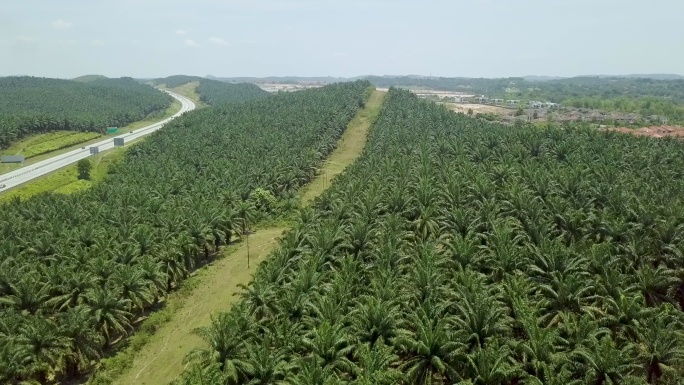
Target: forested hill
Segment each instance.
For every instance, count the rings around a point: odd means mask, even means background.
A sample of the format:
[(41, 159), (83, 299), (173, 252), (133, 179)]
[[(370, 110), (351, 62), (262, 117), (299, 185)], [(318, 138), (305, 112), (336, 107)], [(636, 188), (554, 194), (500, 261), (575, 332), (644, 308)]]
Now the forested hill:
[(55, 130), (68, 130), (104, 132), (108, 126), (122, 126), (144, 118), (152, 113), (166, 109), (171, 103), (173, 99), (166, 94), (147, 85), (141, 84), (130, 78), (111, 79), (107, 78), (97, 79), (89, 82), (33, 77), (5, 77), (0, 79), (0, 139), (0, 148), (4, 148), (14, 141), (30, 134)]
[(156, 79), (151, 82), (156, 85), (165, 85), (166, 87), (173, 88), (192, 82), (198, 82), (199, 84), (196, 91), (199, 95), (201, 101), (210, 105), (216, 105), (241, 101), (264, 99), (269, 96), (269, 93), (263, 90), (254, 84), (248, 83), (241, 83), (235, 84), (193, 76), (179, 75), (175, 75), (164, 78)]

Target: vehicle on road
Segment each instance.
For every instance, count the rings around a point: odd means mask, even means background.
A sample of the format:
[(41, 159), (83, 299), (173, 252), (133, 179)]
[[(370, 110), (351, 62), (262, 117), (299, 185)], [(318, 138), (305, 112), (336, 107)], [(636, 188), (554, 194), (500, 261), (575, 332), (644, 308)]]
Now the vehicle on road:
[(0, 189), (2, 189), (6, 187), (6, 185), (4, 184), (0, 184)]

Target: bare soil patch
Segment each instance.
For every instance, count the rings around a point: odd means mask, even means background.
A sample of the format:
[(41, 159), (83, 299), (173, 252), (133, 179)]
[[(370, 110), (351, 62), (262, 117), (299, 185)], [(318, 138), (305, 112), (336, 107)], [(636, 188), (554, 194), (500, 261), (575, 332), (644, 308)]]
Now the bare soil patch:
[(610, 129), (612, 131), (627, 133), (639, 136), (647, 136), (656, 138), (667, 137), (684, 137), (684, 127), (676, 126), (655, 126), (638, 128), (636, 129), (623, 127)]
[(446, 103), (445, 103), (448, 108), (456, 112), (461, 112), (467, 114), (468, 110), (472, 109), (474, 114), (479, 113), (491, 113), (495, 114), (502, 115), (510, 114), (513, 110), (501, 107), (493, 106), (489, 105), (475, 104)]

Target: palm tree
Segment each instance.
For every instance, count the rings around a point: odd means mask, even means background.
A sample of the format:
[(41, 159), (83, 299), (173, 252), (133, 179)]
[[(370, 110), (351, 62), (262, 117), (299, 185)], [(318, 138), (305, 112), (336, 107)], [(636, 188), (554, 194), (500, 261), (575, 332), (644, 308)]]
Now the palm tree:
[(20, 334), (17, 340), (18, 345), (28, 359), (26, 365), (27, 377), (32, 378), (41, 383), (46, 383), (49, 374), (53, 372), (61, 369), (58, 365), (65, 356), (69, 355), (71, 346), (70, 339), (60, 335), (56, 325), (49, 321), (40, 317), (34, 317), (20, 327)]
[(645, 319), (638, 331), (639, 340), (638, 349), (638, 355), (644, 366), (649, 384), (666, 383), (684, 375), (682, 368), (684, 364), (684, 335), (681, 331), (682, 327), (681, 318), (671, 306)]
[(60, 294), (52, 297), (48, 302), (52, 306), (60, 310), (64, 310), (78, 306), (85, 302), (85, 296), (88, 291), (96, 286), (97, 282), (94, 276), (88, 270), (76, 271), (72, 274), (67, 274), (60, 270), (59, 275), (62, 281), (56, 289)]
[(596, 385), (611, 384), (621, 384), (623, 380), (628, 376), (635, 373), (639, 368), (634, 356), (635, 347), (631, 344), (627, 344), (622, 347), (617, 347), (610, 336), (603, 336), (593, 350), (588, 350), (584, 348), (578, 348), (572, 353), (584, 364), (583, 371), (587, 379)]
[(46, 284), (41, 282), (37, 275), (23, 276), (18, 282), (13, 283), (9, 283), (10, 294), (0, 298), (0, 306), (12, 308), (19, 310), (26, 311), (31, 314), (39, 312), (46, 304), (49, 298), (49, 293), (50, 287)]
[(521, 362), (525, 371), (538, 378), (543, 378), (549, 374), (544, 371), (549, 368), (549, 364), (554, 365), (565, 362), (566, 354), (560, 348), (569, 343), (561, 337), (560, 332), (557, 328), (544, 328), (539, 326), (536, 311), (528, 305), (524, 303), (519, 303), (515, 310), (516, 315), (524, 336), (524, 340), (517, 340), (513, 341), (513, 348), (517, 357), (517, 360)]
[(86, 293), (86, 304), (90, 309), (91, 315), (94, 320), (96, 329), (104, 336), (104, 347), (107, 348), (112, 341), (112, 337), (119, 335), (125, 335), (131, 327), (131, 321), (132, 315), (128, 310), (130, 307), (130, 299), (122, 299), (122, 288), (109, 287), (105, 289), (97, 288), (93, 289)]
[(511, 321), (507, 314), (507, 309), (497, 299), (486, 292), (478, 291), (471, 291), (463, 290), (459, 300), (456, 300), (452, 306), (453, 310), (455, 326), (467, 336), (466, 340), (468, 344), (468, 351), (471, 351), (477, 347), (482, 348), (486, 344), (488, 339), (497, 336), (507, 335), (509, 333)]
[(102, 354), (101, 348), (104, 342), (104, 338), (95, 330), (95, 321), (86, 307), (82, 306), (78, 306), (69, 309), (65, 312), (58, 315), (57, 322), (59, 326), (59, 333), (70, 340), (70, 353), (65, 358), (65, 374), (67, 379), (74, 378), (80, 373), (83, 373), (86, 369), (90, 367), (91, 361), (100, 358)]
[(295, 369), (282, 383), (285, 385), (339, 385), (344, 384), (335, 373), (332, 367), (322, 365), (322, 359), (317, 356), (309, 356), (307, 357), (301, 358), (293, 363)]
[(238, 202), (235, 208), (236, 217), (240, 222), (241, 230), (240, 234), (244, 234), (249, 227), (249, 223), (255, 218), (256, 213), (256, 209), (250, 200), (243, 200)]
[(385, 344), (383, 340), (379, 340), (377, 343), (369, 344), (365, 343), (359, 346), (354, 355), (354, 373), (356, 378), (351, 384), (358, 385), (368, 385), (372, 384), (383, 385), (388, 385), (400, 383), (405, 381), (404, 375), (394, 366), (399, 357), (395, 354), (391, 346)]
[(453, 365), (458, 354), (462, 352), (464, 346), (457, 338), (455, 334), (448, 331), (449, 318), (429, 319), (424, 315), (410, 314), (406, 326), (399, 329), (399, 335), (395, 338), (394, 343), (400, 353), (401, 361), (400, 370), (405, 371), (410, 382), (418, 385), (438, 383), (436, 378), (441, 377), (452, 381), (458, 379), (458, 375)]
[(347, 357), (351, 355), (354, 347), (353, 342), (346, 334), (341, 325), (337, 324), (333, 325), (328, 322), (324, 322), (314, 329), (313, 329), (304, 336), (301, 341), (301, 348), (309, 355), (315, 357), (320, 358), (320, 365), (324, 367), (328, 366), (339, 372), (350, 372), (352, 367), (350, 360)]
[(249, 320), (233, 313), (221, 313), (216, 317), (212, 317), (212, 326), (197, 328), (194, 333), (201, 337), (210, 346), (206, 348), (197, 348), (193, 350), (185, 357), (184, 362), (197, 364), (201, 367), (207, 367), (217, 362), (219, 368), (224, 374), (228, 381), (238, 383), (246, 378), (251, 368), (244, 355), (247, 348), (247, 340), (251, 335), (253, 326), (247, 324)]
[(229, 381), (219, 367), (218, 362), (207, 366), (192, 365), (185, 371), (183, 376), (172, 383), (175, 385), (204, 385), (223, 384), (230, 383)]
[(510, 350), (508, 346), (504, 344), (500, 344), (498, 340), (494, 340), (485, 347), (478, 347), (471, 353), (465, 355), (464, 371), (461, 377), (469, 379), (473, 385), (507, 384), (519, 376), (522, 371), (518, 366), (511, 363), (512, 359)]
[(288, 365), (286, 362), (287, 354), (281, 350), (272, 350), (254, 346), (250, 346), (246, 348), (247, 350), (247, 376), (248, 380), (247, 384), (252, 385), (264, 385), (277, 383), (285, 379), (288, 369)]
[(150, 282), (144, 279), (142, 270), (135, 266), (124, 265), (124, 267), (118, 268), (111, 282), (116, 287), (121, 288), (121, 295), (123, 299), (128, 300), (129, 307), (127, 310), (131, 313), (136, 313), (141, 312), (153, 301), (154, 295), (150, 287)]
[(353, 321), (354, 334), (357, 335), (361, 342), (368, 342), (372, 346), (381, 341), (390, 341), (396, 336), (398, 324), (401, 318), (401, 314), (399, 305), (391, 301), (379, 299), (376, 297), (366, 295), (357, 300), (357, 304), (354, 310), (351, 312), (350, 317)]

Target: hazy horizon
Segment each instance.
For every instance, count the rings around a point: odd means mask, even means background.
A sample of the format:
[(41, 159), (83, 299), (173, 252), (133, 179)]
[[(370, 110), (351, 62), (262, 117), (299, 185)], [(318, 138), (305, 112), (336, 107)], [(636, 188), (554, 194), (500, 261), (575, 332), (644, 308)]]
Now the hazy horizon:
[(0, 76), (23, 75), (68, 78), (89, 74), (99, 74), (111, 77), (155, 78), (178, 74), (222, 77), (317, 76), (348, 77), (368, 75), (414, 75), (453, 77), (498, 77), (541, 76), (568, 77), (584, 75), (684, 74), (684, 55), (675, 48), (684, 45), (684, 36), (677, 27), (684, 3), (671, 0), (650, 4), (634, 0), (606, 0), (598, 4), (588, 0), (545, 2), (541, 0), (520, 0), (514, 3), (494, 0), (448, 1), (434, 0), (417, 3), (406, 0), (352, 0), (341, 2), (301, 0), (231, 0), (227, 1), (207, 0), (186, 3), (175, 0), (123, 0), (108, 4), (70, 0), (55, 2), (24, 0), (0, 5), (0, 67)]

